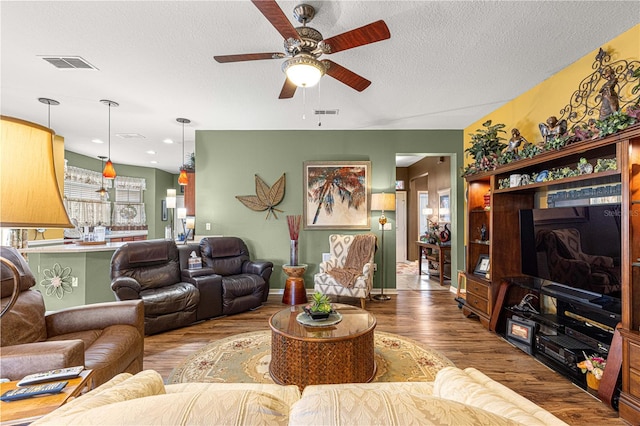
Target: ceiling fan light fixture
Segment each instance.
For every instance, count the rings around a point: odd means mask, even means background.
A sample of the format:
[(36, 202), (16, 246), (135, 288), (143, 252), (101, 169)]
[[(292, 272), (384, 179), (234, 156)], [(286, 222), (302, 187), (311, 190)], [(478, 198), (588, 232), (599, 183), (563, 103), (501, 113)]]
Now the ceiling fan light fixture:
[(290, 81), (298, 87), (312, 87), (317, 84), (325, 73), (326, 69), (325, 65), (320, 61), (310, 55), (304, 54), (300, 54), (286, 60), (282, 66), (282, 70)]

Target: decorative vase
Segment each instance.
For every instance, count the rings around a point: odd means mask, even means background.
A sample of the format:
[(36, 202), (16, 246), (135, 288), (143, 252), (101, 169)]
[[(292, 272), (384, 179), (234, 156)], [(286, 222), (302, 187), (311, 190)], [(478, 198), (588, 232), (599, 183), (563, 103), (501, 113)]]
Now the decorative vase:
[(593, 373), (589, 372), (586, 373), (587, 385), (588, 387), (594, 390), (598, 390), (599, 389), (600, 379), (597, 379)]
[(293, 266), (297, 266), (298, 264), (298, 240), (290, 240), (290, 261), (289, 265)]

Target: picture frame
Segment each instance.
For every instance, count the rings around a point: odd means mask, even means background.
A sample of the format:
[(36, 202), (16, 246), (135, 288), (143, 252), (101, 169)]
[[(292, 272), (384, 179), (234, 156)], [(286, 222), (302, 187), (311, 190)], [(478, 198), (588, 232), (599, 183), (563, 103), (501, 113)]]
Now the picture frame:
[(166, 200), (162, 199), (164, 200), (161, 200), (161, 221), (167, 221), (168, 219), (168, 210), (166, 206)]
[(490, 266), (490, 259), (488, 255), (484, 254), (480, 254), (474, 270), (474, 274), (479, 275), (485, 275), (489, 272)]
[(304, 161), (303, 166), (303, 201), (303, 226), (304, 230), (321, 229), (348, 229), (355, 230), (370, 229), (371, 165), (371, 161)]
[(442, 224), (451, 222), (451, 213), (450, 192), (450, 188), (445, 189), (438, 191), (438, 221)]

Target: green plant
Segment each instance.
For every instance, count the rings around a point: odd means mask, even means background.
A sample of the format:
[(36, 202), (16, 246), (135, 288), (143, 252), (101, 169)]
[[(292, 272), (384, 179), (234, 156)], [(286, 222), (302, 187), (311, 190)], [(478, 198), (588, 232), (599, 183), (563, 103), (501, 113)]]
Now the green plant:
[(504, 151), (498, 160), (498, 163), (502, 165), (507, 164), (508, 164), (519, 159), (519, 158), (518, 154), (514, 151)]
[(597, 120), (595, 125), (600, 131), (600, 137), (615, 133), (628, 127), (636, 122), (635, 118), (628, 115), (621, 111), (616, 111), (611, 114), (602, 120)]
[(552, 139), (545, 142), (544, 147), (545, 150), (558, 150), (562, 148), (567, 145), (568, 142), (570, 137), (568, 136), (557, 136)]
[(332, 311), (332, 308), (329, 297), (319, 292), (315, 292), (312, 296), (312, 300), (308, 307), (312, 312), (329, 313)]
[(506, 126), (503, 124), (498, 124), (492, 125), (492, 120), (488, 120), (482, 124), (485, 129), (477, 129), (475, 134), (470, 134), (471, 138), (471, 146), (464, 151), (474, 159), (474, 163), (470, 164), (465, 170), (465, 174), (472, 174), (480, 171), (493, 170), (497, 166), (499, 155), (507, 145), (503, 141), (506, 140), (498, 135), (506, 132), (502, 129)]
[(598, 159), (594, 168), (594, 172), (602, 172), (608, 170), (617, 170), (617, 161), (614, 157), (610, 159)]
[(542, 152), (542, 149), (538, 146), (537, 145), (532, 143), (527, 143), (523, 148), (520, 154), (522, 158), (532, 158)]

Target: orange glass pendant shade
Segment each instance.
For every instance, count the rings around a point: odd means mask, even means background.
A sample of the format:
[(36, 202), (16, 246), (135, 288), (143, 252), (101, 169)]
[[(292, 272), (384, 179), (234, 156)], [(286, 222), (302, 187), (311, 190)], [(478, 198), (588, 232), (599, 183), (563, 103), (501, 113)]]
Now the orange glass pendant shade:
[(103, 170), (103, 177), (107, 179), (115, 179), (116, 175), (116, 172), (114, 167), (113, 164), (110, 159), (106, 162), (104, 169)]
[(178, 183), (183, 186), (189, 185), (188, 184), (188, 177), (186, 171), (187, 170), (181, 169), (180, 174), (178, 178)]

